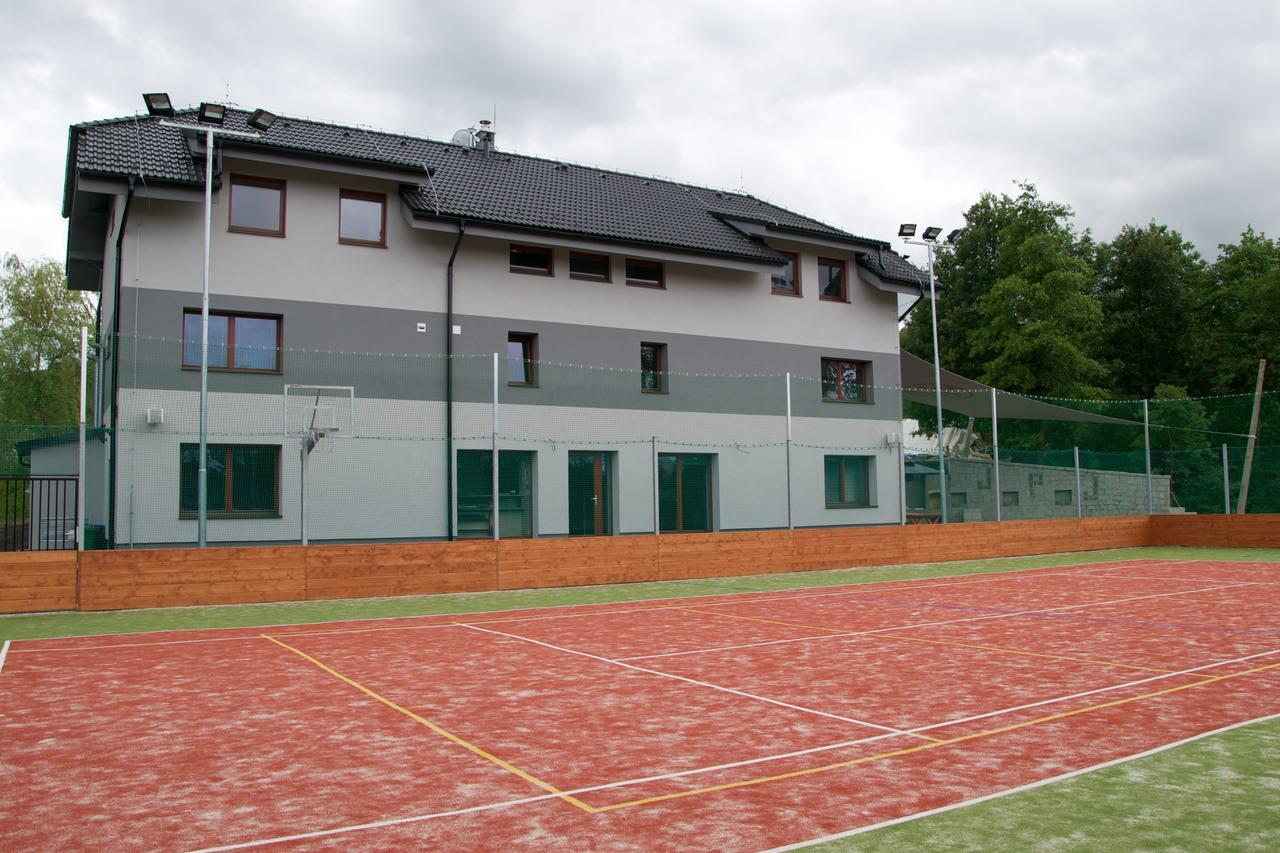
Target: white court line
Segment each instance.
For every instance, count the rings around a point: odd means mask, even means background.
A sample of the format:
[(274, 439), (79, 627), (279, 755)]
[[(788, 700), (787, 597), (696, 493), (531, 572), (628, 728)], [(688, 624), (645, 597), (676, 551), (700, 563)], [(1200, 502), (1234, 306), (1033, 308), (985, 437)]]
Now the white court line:
[[(404, 817), (252, 841), (204, 849), (193, 853), (211, 853), (330, 836), (352, 832), (416, 823), (441, 818), (498, 809), (646, 783), (669, 780), (833, 750), (895, 737), (893, 732), (839, 743), (729, 763), (584, 787), (555, 794), (545, 794), (449, 811)], [(1146, 682), (1190, 673), (1280, 652), (1276, 649), (1241, 658), (1219, 661), (1179, 673), (1167, 674), (1109, 687), (966, 718), (961, 718), (919, 727), (910, 731), (921, 731), (959, 724), (990, 716), (994, 716), (1039, 705), (1049, 704)], [(1280, 717), (1276, 715), (1233, 725), (1128, 757), (1114, 760), (1088, 769), (1099, 769), (1110, 764), (1132, 759), (1234, 728)], [(1081, 770), (1033, 784), (1043, 784), (1088, 770)], [(939, 810), (933, 810), (910, 817), (924, 816)], [(885, 826), (887, 822), (875, 826)]]
[(0, 671), (1, 673), (12, 641), (6, 640), (0, 648)]
[(695, 679), (647, 668), (517, 635), (464, 623), (458, 623), (463, 627), (523, 642), (537, 645), (557, 651), (583, 657), (635, 671), (691, 684), (716, 690), (749, 699), (801, 712), (901, 735), (908, 733), (901, 729), (843, 716), (781, 701)]
[[(643, 660), (708, 653), (829, 638), (836, 639), (870, 635), (887, 632), (927, 627), (935, 627), (968, 622), (996, 619), (1123, 603), (1134, 601), (1251, 585), (1250, 581), (1206, 588), (1099, 601), (1031, 610), (1006, 612), (946, 620), (847, 632), (834, 632), (818, 637), (788, 638), (747, 644), (672, 652), (614, 659), (620, 661)], [(816, 627), (797, 625), (795, 627)]]
[(772, 848), (762, 853), (783, 853), (845, 838), (908, 822), (1048, 785), (1078, 776), (1147, 757), (1206, 738), (1247, 726), (1280, 719), (1280, 713), (1233, 724), (1134, 754), (1118, 758), (1044, 779), (967, 800), (846, 831), (787, 845)]
[[(150, 631), (102, 633), (39, 638), (39, 641), (72, 640), (114, 637), (145, 636), (149, 634), (244, 630), (259, 630), (296, 627), (310, 625), (340, 624), (405, 620), (455, 616), (474, 616), (507, 613), (523, 609), (518, 607), (448, 614), (423, 614), (396, 616), (376, 616), (245, 626), (212, 626), (200, 628), (163, 628)], [(1006, 571), (976, 572), (897, 580), (836, 584), (829, 588), (842, 589), (850, 592), (859, 591), (865, 588), (888, 586), (917, 581), (947, 580), (957, 578), (968, 578), (979, 575), (982, 579), (991, 581), (1017, 579), (1024, 575), (1028, 576), (1070, 574), (1075, 572), (1054, 570), (1077, 569), (1081, 571), (1097, 568), (1108, 564), (1065, 563), (1058, 565), (1014, 569)], [(768, 592), (762, 592), (754, 590), (735, 593), (731, 592), (688, 596), (668, 596), (634, 599), (635, 603), (671, 601), (685, 601), (690, 599), (752, 595), (770, 595), (814, 588), (810, 587), (794, 587)], [(823, 574), (842, 571), (874, 570), (892, 568), (913, 568), (939, 564), (933, 563), (838, 568), (795, 573), (779, 572), (773, 575), (790, 574)], [(558, 610), (591, 607), (597, 605), (579, 603), (522, 608), (531, 611)], [(1205, 562), (1201, 560), (1175, 560), (1151, 558), (1135, 561), (1152, 567), (1172, 563)], [(598, 611), (584, 615), (666, 609), (667, 608), (639, 608)], [(1059, 554), (1080, 552), (1056, 552), (1052, 554), (989, 558), (993, 560), (1011, 560), (1037, 556), (1052, 557)], [(281, 602), (268, 604), (228, 605), (216, 605), (226, 607), (278, 606)], [(371, 602), (404, 598), (403, 596), (385, 596), (366, 599)], [(171, 611), (184, 608), (140, 608), (139, 612), (154, 610)], [(478, 595), (487, 593), (444, 593), (439, 595)], [(925, 588), (931, 586), (944, 586), (948, 584), (921, 584), (914, 588)], [(1130, 568), (1113, 562), (1116, 571)], [(55, 649), (41, 649), (31, 651), (50, 651)], [(559, 616), (549, 616), (545, 618), (563, 618)], [(419, 628), (432, 626), (405, 626)], [(842, 593), (826, 593), (834, 596)], [(777, 598), (789, 598), (793, 596), (781, 596)], [(376, 628), (360, 630), (384, 630)], [(183, 641), (159, 641), (158, 643)], [(1126, 549), (1105, 549), (1109, 551)], [(518, 592), (513, 589), (505, 592)]]

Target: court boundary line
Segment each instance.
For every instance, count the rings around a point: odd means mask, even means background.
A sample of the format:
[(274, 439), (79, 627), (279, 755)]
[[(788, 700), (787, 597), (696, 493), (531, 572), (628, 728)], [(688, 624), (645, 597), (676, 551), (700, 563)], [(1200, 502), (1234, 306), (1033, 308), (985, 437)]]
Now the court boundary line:
[(1108, 768), (1141, 759), (1207, 738), (1227, 733), (1233, 730), (1280, 719), (1279, 713), (1236, 723), (1159, 746), (1128, 756), (1124, 756), (1040, 780), (955, 803), (853, 829), (767, 849), (761, 853), (785, 853), (898, 825), (1035, 789)]
[[(558, 799), (556, 795), (548, 793), (541, 795), (485, 804), (442, 812), (408, 816), (288, 835), (280, 836), (200, 849), (191, 853), (214, 853), (320, 837), (325, 837), (353, 832), (411, 824), (436, 819), (505, 808)], [(890, 732), (860, 740), (812, 748), (794, 753), (766, 756), (733, 763), (594, 785), (565, 791), (569, 796), (657, 781), (661, 781), (757, 763), (841, 748), (894, 737)], [(1279, 714), (1232, 724), (1222, 729), (1205, 732), (1177, 742), (1161, 745), (1145, 752), (1110, 760), (1101, 765), (1070, 772), (1062, 776), (1076, 775), (1135, 758), (1228, 730), (1280, 717)], [(997, 715), (1049, 703), (1105, 691), (1173, 676), (1155, 676), (1151, 678), (1095, 690), (1008, 709), (931, 725), (935, 727), (960, 724), (987, 716)], [(1219, 661), (1186, 671), (1197, 671), (1262, 656), (1280, 653), (1280, 648), (1242, 658)], [(905, 820), (925, 816), (932, 812), (922, 812), (896, 820)], [(799, 847), (818, 843), (820, 839), (801, 842)], [(1201, 680), (1186, 686), (1198, 686), (1213, 681)], [(1031, 784), (1051, 784), (1057, 777)], [(919, 747), (929, 748), (931, 744), (923, 744)], [(999, 796), (1002, 791), (986, 797)], [(956, 808), (958, 803), (949, 807)], [(861, 830), (869, 831), (870, 827)]]
[[(518, 611), (520, 606), (502, 609), (475, 611), (468, 613), (451, 613), (324, 619), (311, 622), (293, 622), (262, 625), (232, 626), (211, 626), (199, 628), (162, 628), (148, 631), (116, 632), (31, 638), (26, 638), (29, 642), (139, 636), (161, 633), (175, 633), (196, 631), (263, 630), (310, 625), (318, 625), (477, 615)], [(1114, 548), (1091, 552), (1068, 551), (1039, 554), (922, 563), (892, 564), (881, 566), (849, 566), (835, 568), (766, 573), (760, 576), (797, 576), (838, 572), (901, 568), (907, 569), (921, 567), (980, 562), (988, 560), (1010, 560), (1043, 557), (1047, 558), (1071, 554), (1103, 554), (1132, 548)], [(915, 581), (926, 581), (994, 575), (1012, 575), (1062, 569), (1079, 568), (1083, 571), (1106, 563), (1101, 564), (1067, 563), (1047, 566), (932, 576), (899, 580), (854, 582), (845, 584), (834, 584), (827, 588), (861, 587)], [(138, 608), (127, 612), (169, 612), (216, 607), (239, 608), (305, 604), (311, 603), (320, 604), (327, 602), (290, 601), (286, 602), (253, 602), (239, 604)], [(342, 600), (367, 602), (468, 595), (482, 595), (494, 592), (535, 592), (536, 587), (523, 590), (490, 590), (479, 592), (435, 593), (418, 596), (381, 596)], [(1119, 570), (1131, 567), (1118, 565), (1123, 562), (1146, 563), (1153, 567), (1162, 563), (1233, 562), (1228, 560), (1207, 560), (1195, 558), (1169, 559), (1150, 557), (1124, 561), (1110, 561)], [(708, 595), (676, 596), (662, 596), (650, 599), (635, 599), (633, 603), (686, 600), (692, 598), (715, 598), (713, 593)], [(587, 607), (592, 604), (576, 603), (526, 608), (534, 611)], [(651, 583), (670, 583), (675, 584), (696, 580), (714, 580), (714, 578), (701, 579), (679, 579), (657, 580)], [(0, 614), (0, 626), (6, 618), (24, 618), (39, 614), (16, 614)], [(814, 586), (785, 588), (776, 592), (823, 588)], [(743, 592), (729, 592), (722, 595), (760, 594), (759, 591), (750, 590)], [(586, 586), (631, 586), (630, 582)], [(732, 575), (723, 578), (749, 578), (757, 575)], [(575, 589), (580, 587), (555, 587), (559, 589)], [(1157, 547), (1161, 546), (1132, 546), (1136, 548)], [(1242, 560), (1234, 562), (1260, 562)], [(54, 651), (47, 649), (34, 651)]]
[(810, 768), (694, 789), (685, 790), (602, 806), (593, 807), (596, 812), (606, 812), (724, 791), (798, 778), (832, 771), (994, 736), (1057, 720), (1183, 691), (1261, 672), (1280, 668), (1279, 662), (1238, 672), (1208, 677), (1201, 680), (1146, 693), (1049, 715), (1018, 723), (913, 746), (878, 754)]
[(310, 655), (264, 633), (261, 637), (302, 658), (341, 681), (467, 750), (558, 798), (563, 800), (588, 813), (592, 813), (594, 808), (566, 793), (557, 787), (500, 758), (433, 722), (404, 707)]
[(1, 647), (0, 645), (0, 672), (3, 672), (3, 669), (12, 641), (6, 639)]
[[(1167, 597), (1182, 593), (1157, 593), (1150, 595), (1083, 603), (1030, 610), (990, 613), (978, 616), (962, 617), (954, 619), (854, 631), (848, 631), (820, 626), (804, 625), (735, 614), (713, 613), (703, 614), (754, 621), (768, 622), (792, 627), (831, 631), (830, 638), (863, 636), (893, 631), (942, 626), (977, 621), (1056, 612), (1064, 610), (1124, 603), (1152, 598)], [(618, 661), (649, 659), (734, 650), (739, 648), (807, 641), (826, 638), (826, 636), (799, 638), (785, 638), (738, 646), (729, 646), (664, 653), (648, 656), (632, 656)], [(1187, 592), (1201, 592), (1248, 585), (1252, 582), (1236, 582)]]
[(782, 707), (788, 709), (904, 736), (912, 736), (931, 741), (938, 740), (928, 735), (920, 735), (898, 728), (818, 710), (684, 676), (629, 664), (587, 652), (556, 645), (542, 641), (464, 623), (457, 623), (460, 627), (545, 647), (556, 651), (586, 658), (643, 673), (720, 691), (741, 697)]

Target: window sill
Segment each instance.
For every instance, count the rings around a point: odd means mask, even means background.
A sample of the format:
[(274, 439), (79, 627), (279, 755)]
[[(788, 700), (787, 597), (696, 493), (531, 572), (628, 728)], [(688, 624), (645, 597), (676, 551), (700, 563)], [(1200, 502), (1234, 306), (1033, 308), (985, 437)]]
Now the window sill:
[(859, 405), (867, 405), (871, 404), (872, 400), (862, 400), (838, 399), (823, 397), (821, 401), (825, 403)]
[(533, 268), (509, 267), (509, 272), (513, 274), (518, 274), (539, 276), (546, 277), (554, 277), (554, 270), (549, 270)]
[[(237, 374), (266, 375), (282, 375), (283, 372), (281, 368), (270, 369), (244, 368), (225, 367), (210, 365), (208, 368), (209, 372)], [(181, 369), (185, 371), (200, 371), (200, 365), (193, 365), (183, 364)]]
[(801, 293), (797, 291), (777, 289), (772, 289), (770, 294), (775, 295), (786, 296), (798, 298), (802, 297)]
[(843, 503), (825, 503), (825, 509), (874, 509), (879, 508), (877, 504)]
[(660, 282), (651, 282), (629, 279), (625, 282), (627, 286), (659, 290), (665, 290), (665, 284)]
[(568, 277), (573, 280), (587, 281), (601, 283), (611, 283), (611, 278), (604, 276), (596, 276), (587, 274), (575, 273), (570, 273)]
[(840, 297), (832, 296), (820, 295), (819, 300), (824, 301), (842, 303), (848, 303), (849, 301), (847, 296), (838, 296)]
[(284, 238), (286, 236), (284, 231), (257, 229), (241, 227), (229, 226), (227, 232), (231, 233), (280, 238)]
[(380, 242), (366, 241), (339, 238), (338, 243), (342, 245), (358, 246), (371, 248), (386, 249), (387, 245), (385, 241)]
[(667, 394), (669, 393), (668, 389), (664, 387), (665, 388), (658, 388), (654, 389), (648, 388), (640, 388), (641, 393), (650, 394)]
[(513, 388), (536, 388), (540, 386), (535, 382), (519, 382), (507, 381), (506, 386)]
[[(251, 512), (218, 512), (210, 511), (206, 514), (208, 519), (217, 520), (282, 520), (282, 515), (277, 511)], [(195, 520), (199, 517), (197, 512), (182, 511), (179, 515), (179, 520)]]

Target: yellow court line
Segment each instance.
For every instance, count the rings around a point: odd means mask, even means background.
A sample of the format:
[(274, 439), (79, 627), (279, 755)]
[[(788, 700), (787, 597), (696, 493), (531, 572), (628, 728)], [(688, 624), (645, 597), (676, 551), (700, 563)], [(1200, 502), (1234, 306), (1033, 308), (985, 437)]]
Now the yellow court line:
[(841, 762), (779, 774), (649, 797), (595, 808), (595, 812), (604, 812), (681, 798), (796, 778), (896, 757), (986, 737), (1077, 715), (1185, 690), (1254, 673), (1280, 668), (1280, 662), (1238, 672), (1208, 677), (1199, 681), (1069, 711), (1060, 712), (1028, 721), (943, 740), (936, 743), (922, 744)]
[(271, 636), (263, 634), (260, 636), (301, 657), (329, 674), (460, 746), (519, 777), (589, 813), (595, 813), (597, 809), (523, 770), (473, 744), (387, 698), (302, 651)]
[(870, 639), (897, 639), (918, 642), (994, 651), (1008, 654), (1079, 662), (1172, 675), (1175, 671), (1144, 666), (1070, 656), (978, 644), (926, 639), (894, 634), (885, 632), (910, 629), (892, 627), (859, 631), (803, 624), (728, 613), (711, 613), (690, 608), (680, 608), (690, 612), (706, 615), (712, 615), (778, 625), (830, 632), (834, 635), (840, 635)]

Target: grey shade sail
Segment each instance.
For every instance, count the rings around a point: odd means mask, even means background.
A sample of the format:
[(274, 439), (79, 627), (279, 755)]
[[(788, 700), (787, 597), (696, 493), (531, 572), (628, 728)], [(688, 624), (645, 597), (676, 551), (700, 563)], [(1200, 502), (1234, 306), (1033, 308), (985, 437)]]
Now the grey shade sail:
[[(1141, 426), (1141, 422), (1083, 411), (1003, 391), (997, 390), (997, 410), (1000, 418), (1046, 421), (1062, 421)], [(977, 418), (991, 418), (991, 387), (942, 368), (943, 409)], [(900, 354), (900, 368), (903, 399), (935, 406), (934, 368), (932, 363), (903, 350)]]

